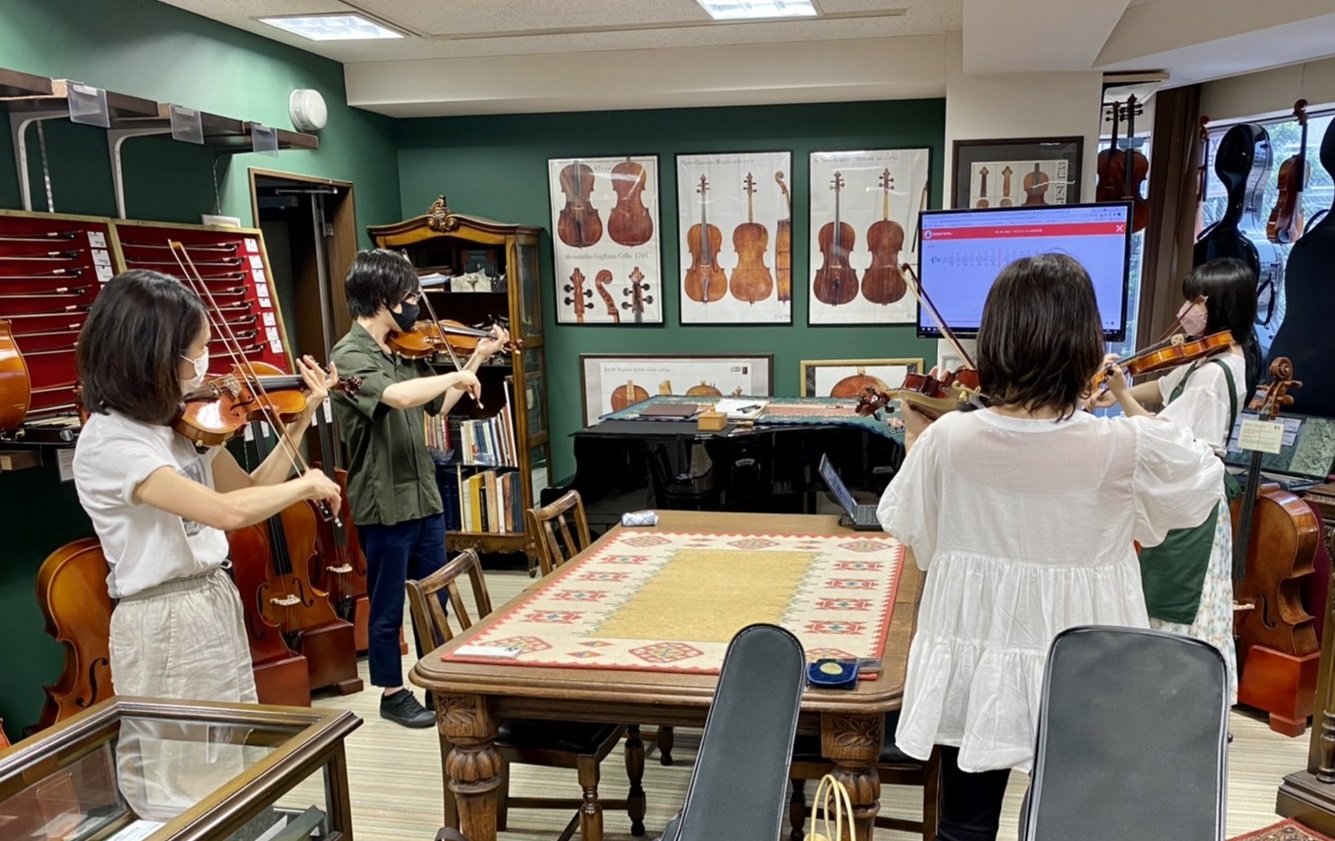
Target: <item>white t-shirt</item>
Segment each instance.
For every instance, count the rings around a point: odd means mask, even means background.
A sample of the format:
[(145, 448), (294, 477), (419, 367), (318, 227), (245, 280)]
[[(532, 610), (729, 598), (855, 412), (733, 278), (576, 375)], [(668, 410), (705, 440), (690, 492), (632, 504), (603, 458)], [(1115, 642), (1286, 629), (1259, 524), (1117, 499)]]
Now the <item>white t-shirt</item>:
[(1208, 446), (1178, 426), (1150, 418), (1097, 418), (1081, 411), (1065, 421), (1016, 419), (981, 410), (946, 414), (921, 435), (879, 503), (878, 518), (885, 530), (913, 549), (920, 568), (928, 570), (909, 656), (897, 746), (911, 756), (927, 760), (934, 744), (960, 747), (959, 768), (969, 772), (1009, 768), (1029, 769), (1034, 748), (1046, 655), (1053, 638), (1065, 628), (1086, 624), (1149, 627), (1134, 543), (1158, 545), (1170, 529), (1193, 527), (1204, 521), (1218, 500), (1223, 468)]
[(213, 488), (212, 462), (220, 448), (211, 448), (201, 453), (186, 439), (167, 426), (143, 423), (114, 413), (92, 415), (81, 431), (75, 450), (74, 479), (79, 499), (92, 522), (109, 565), (108, 588), (112, 598), (123, 598), (169, 581), (201, 573), (223, 565), (229, 552), (225, 532), (183, 518), (151, 505), (133, 501), (134, 489), (158, 468), (169, 467), (188, 478)]
[[(1228, 382), (1221, 367), (1210, 359), (1196, 365), (1180, 396), (1169, 405), (1168, 400), (1174, 390), (1196, 363), (1179, 366), (1157, 381), (1164, 406), (1156, 415), (1191, 431), (1197, 438), (1210, 444), (1218, 455), (1223, 456), (1232, 430)], [(1227, 352), (1212, 358), (1223, 361), (1232, 373), (1239, 411), (1244, 408), (1249, 398), (1246, 386), (1246, 358), (1239, 352)]]

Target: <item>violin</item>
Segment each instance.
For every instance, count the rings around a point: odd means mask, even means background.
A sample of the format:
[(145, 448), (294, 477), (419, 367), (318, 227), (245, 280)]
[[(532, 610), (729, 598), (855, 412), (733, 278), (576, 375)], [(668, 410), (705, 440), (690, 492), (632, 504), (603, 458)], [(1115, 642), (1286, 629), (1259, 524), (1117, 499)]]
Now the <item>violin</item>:
[(768, 245), (768, 232), (764, 226), (754, 221), (753, 206), (753, 196), (755, 192), (755, 184), (752, 174), (748, 172), (744, 182), (744, 191), (747, 195), (748, 221), (736, 227), (733, 234), (734, 249), (738, 256), (738, 262), (732, 273), (730, 289), (736, 299), (752, 304), (768, 298), (774, 287), (773, 278), (764, 260)]
[[(1257, 645), (1293, 657), (1303, 657), (1319, 650), (1312, 616), (1306, 612), (1302, 600), (1303, 579), (1315, 572), (1313, 563), (1320, 535), (1316, 515), (1301, 499), (1277, 486), (1260, 486), (1261, 452), (1252, 451), (1244, 494), (1232, 502), (1234, 527), (1233, 559), (1236, 600), (1254, 608), (1237, 614), (1238, 656), (1245, 669), (1249, 652)], [(1271, 382), (1250, 405), (1263, 422), (1277, 418), (1280, 406), (1292, 405), (1293, 398), (1286, 392), (1303, 384), (1292, 379), (1293, 369), (1290, 360), (1279, 356), (1270, 365)]]
[[(392, 351), (405, 358), (413, 359), (432, 358), (438, 353), (471, 353), (476, 350), (480, 340), (493, 337), (490, 331), (467, 327), (458, 321), (446, 320), (418, 322), (411, 331), (402, 332), (394, 331), (386, 335), (386, 342)], [(511, 338), (501, 348), (506, 351), (522, 350), (522, 340)]]
[(1049, 176), (1041, 171), (1040, 163), (1034, 162), (1033, 171), (1025, 175), (1022, 185), (1027, 197), (1022, 205), (1027, 206), (1040, 206), (1048, 204), (1045, 197), (1049, 188), (1050, 180)]
[(12, 332), (11, 321), (0, 319), (0, 432), (14, 429), (21, 425), (29, 409), (32, 391), (29, 371)]
[(1306, 150), (1308, 138), (1308, 127), (1306, 111), (1307, 101), (1301, 98), (1295, 105), (1293, 112), (1301, 127), (1301, 138), (1297, 153), (1282, 162), (1278, 175), (1278, 196), (1267, 223), (1266, 232), (1268, 241), (1283, 244), (1291, 244), (1301, 237), (1303, 230), (1302, 192), (1306, 187), (1310, 178), (1310, 169), (1306, 160)]
[(782, 172), (776, 172), (774, 177), (783, 195), (788, 216), (776, 222), (776, 269), (777, 301), (784, 302), (790, 301), (792, 296), (791, 243), (791, 198), (787, 186), (784, 181)]
[(608, 232), (613, 241), (625, 247), (634, 247), (644, 244), (652, 237), (654, 226), (648, 210), (643, 203), (642, 195), (646, 185), (646, 174), (642, 165), (628, 158), (614, 167), (611, 172), (612, 187), (617, 196), (617, 203), (609, 214)]
[(85, 710), (114, 694), (109, 661), (109, 631), (113, 607), (107, 586), (109, 568), (97, 538), (86, 538), (61, 546), (41, 563), (36, 583), (37, 602), (45, 619), (45, 631), (64, 646), (64, 666), (56, 682), (43, 688), (47, 696), (37, 727), (43, 729)]
[[(198, 389), (184, 396), (182, 406), (172, 423), (172, 428), (198, 446), (219, 446), (234, 438), (251, 420), (276, 418), (279, 422), (287, 423), (300, 416), (307, 408), (307, 398), (302, 377), (285, 374), (274, 366), (259, 361), (236, 366), (230, 374), (208, 380)], [(338, 380), (330, 389), (353, 394), (360, 390), (361, 378), (349, 377)]]
[(595, 286), (604, 303), (607, 312), (613, 323), (620, 323), (620, 314), (612, 297), (606, 286), (614, 280), (611, 271), (604, 269), (598, 272), (595, 278)]
[(591, 204), (591, 196), (595, 183), (595, 175), (590, 167), (577, 161), (562, 169), (559, 178), (562, 191), (566, 197), (566, 204), (559, 214), (557, 228), (559, 238), (567, 245), (574, 248), (583, 248), (593, 245), (601, 239), (603, 231), (602, 224), (598, 211)]
[(701, 195), (701, 221), (688, 230), (687, 243), (693, 260), (684, 277), (684, 293), (692, 300), (705, 304), (719, 300), (726, 294), (728, 285), (726, 273), (718, 263), (718, 255), (722, 245), (722, 234), (718, 228), (707, 221), (707, 202), (708, 184), (707, 177), (702, 174), (697, 192)]
[(871, 303), (885, 305), (899, 301), (906, 294), (907, 284), (898, 266), (900, 253), (904, 247), (905, 229), (896, 221), (889, 220), (889, 201), (893, 180), (887, 167), (881, 175), (879, 185), (883, 192), (883, 219), (872, 224), (867, 233), (868, 247), (872, 255), (871, 265), (864, 272), (861, 285), (862, 296)]
[(840, 172), (835, 171), (830, 188), (835, 192), (835, 207), (834, 222), (823, 225), (818, 236), (818, 243), (823, 259), (822, 267), (816, 271), (813, 283), (813, 294), (820, 302), (829, 306), (836, 306), (850, 303), (859, 293), (859, 284), (856, 272), (849, 264), (848, 257), (855, 242), (855, 232), (851, 225), (841, 220), (841, 194), (845, 183)]
[[(1196, 339), (1187, 339), (1181, 334), (1173, 335), (1167, 340), (1118, 361), (1118, 365), (1127, 374), (1134, 377), (1168, 369), (1209, 357), (1232, 346), (1234, 342), (1231, 331), (1224, 330)], [(1094, 388), (1100, 390), (1111, 374), (1112, 367), (1103, 368), (1094, 378)]]

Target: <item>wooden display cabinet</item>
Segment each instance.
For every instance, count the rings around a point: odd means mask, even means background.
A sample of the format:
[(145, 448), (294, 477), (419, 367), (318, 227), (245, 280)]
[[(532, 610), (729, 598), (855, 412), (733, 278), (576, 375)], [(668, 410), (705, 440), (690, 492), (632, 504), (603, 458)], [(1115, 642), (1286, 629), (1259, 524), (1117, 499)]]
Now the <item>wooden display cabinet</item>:
[(362, 721), (347, 711), (123, 698), (110, 699), (0, 753), (0, 837), (63, 841), (114, 841), (132, 838), (145, 841), (252, 841), (261, 837), (278, 841), (350, 841), (353, 837), (344, 740)]
[[(485, 409), (481, 409), (466, 395), (454, 412), (482, 419), (504, 409), (506, 380), (512, 383), (511, 405), (517, 474), (523, 509), (531, 508), (547, 484), (550, 450), (546, 403), (546, 371), (542, 319), (538, 246), (541, 228), (509, 224), (453, 213), (441, 195), (424, 214), (395, 224), (368, 227), (369, 232), (378, 247), (403, 252), (422, 276), (450, 275), (449, 285), (423, 285), (438, 317), (472, 325), (500, 317), (508, 318), (511, 337), (522, 340), (523, 348), (507, 356), (498, 355), (479, 370)], [(526, 552), (531, 575), (536, 569), (536, 547), (532, 536), (525, 533), (521, 514), (511, 533), (450, 530), (447, 540), (450, 550), (476, 549), (481, 552)], [(463, 275), (492, 275), (489, 285), (456, 281)], [(435, 362), (452, 369), (448, 358), (439, 358)]]

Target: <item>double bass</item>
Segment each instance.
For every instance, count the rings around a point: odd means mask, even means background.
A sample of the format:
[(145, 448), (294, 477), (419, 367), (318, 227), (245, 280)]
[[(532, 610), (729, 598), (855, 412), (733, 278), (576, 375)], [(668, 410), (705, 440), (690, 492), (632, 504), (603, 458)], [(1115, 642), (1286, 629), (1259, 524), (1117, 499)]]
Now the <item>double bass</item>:
[(591, 204), (591, 197), (595, 183), (594, 173), (589, 166), (576, 161), (562, 169), (559, 178), (562, 191), (566, 197), (566, 203), (558, 216), (557, 233), (562, 242), (573, 248), (584, 248), (597, 243), (602, 237), (603, 229), (598, 210)]
[(722, 299), (727, 291), (728, 283), (725, 271), (718, 263), (718, 254), (722, 246), (722, 235), (720, 229), (708, 222), (707, 211), (708, 179), (702, 174), (697, 192), (701, 195), (700, 222), (688, 229), (687, 244), (693, 260), (684, 277), (684, 290), (687, 297), (694, 301), (705, 304)]
[(747, 196), (748, 220), (734, 229), (733, 242), (738, 261), (730, 280), (730, 290), (734, 298), (751, 304), (769, 297), (774, 287), (773, 277), (764, 262), (768, 244), (768, 233), (765, 227), (754, 220), (753, 202), (755, 183), (752, 174), (748, 172), (744, 181), (743, 188)]
[(841, 194), (845, 183), (840, 172), (835, 171), (830, 185), (835, 195), (834, 222), (823, 225), (819, 232), (818, 243), (823, 259), (822, 267), (816, 271), (813, 283), (813, 295), (822, 303), (832, 307), (850, 303), (859, 293), (859, 282), (855, 271), (847, 261), (855, 242), (855, 233), (852, 226), (841, 220)]
[(1281, 164), (1278, 175), (1278, 197), (1269, 217), (1266, 228), (1267, 239), (1273, 243), (1292, 244), (1301, 237), (1303, 230), (1302, 192), (1306, 187), (1310, 178), (1310, 169), (1306, 160), (1306, 150), (1308, 139), (1308, 129), (1305, 99), (1299, 99), (1295, 105), (1293, 114), (1302, 129), (1298, 151)]
[(643, 165), (628, 158), (613, 168), (611, 173), (612, 187), (617, 196), (617, 202), (609, 215), (607, 226), (610, 238), (619, 245), (630, 247), (642, 245), (653, 236), (653, 221), (641, 197), (648, 181)]
[(879, 185), (883, 193), (883, 219), (872, 224), (867, 233), (868, 247), (872, 256), (871, 264), (864, 272), (861, 285), (862, 296), (873, 304), (887, 305), (902, 299), (907, 290), (906, 282), (899, 268), (899, 255), (904, 246), (905, 234), (904, 228), (897, 222), (889, 219), (889, 199), (893, 184), (888, 168), (881, 173)]

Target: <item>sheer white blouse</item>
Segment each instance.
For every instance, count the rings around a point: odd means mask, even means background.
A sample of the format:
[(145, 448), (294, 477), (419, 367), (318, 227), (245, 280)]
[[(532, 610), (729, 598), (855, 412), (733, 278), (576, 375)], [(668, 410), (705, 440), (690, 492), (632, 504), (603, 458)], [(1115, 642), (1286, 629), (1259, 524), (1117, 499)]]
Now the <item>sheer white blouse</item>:
[(886, 531), (911, 548), (926, 576), (916, 631), (910, 647), (903, 707), (895, 739), (901, 751), (926, 761), (935, 743), (960, 748), (959, 768), (972, 772), (1009, 768), (1029, 769), (1034, 748), (1045, 659), (1051, 640), (1064, 628), (1085, 624), (1149, 627), (1133, 541), (1156, 546), (1171, 529), (1199, 526), (1217, 503), (1223, 467), (1208, 445), (1174, 424), (1148, 418), (1097, 418), (1081, 411), (1065, 421), (1016, 419), (983, 410), (945, 414), (921, 435), (879, 503), (879, 520)]

